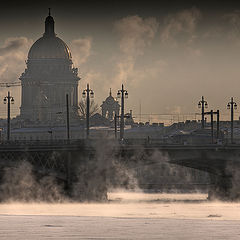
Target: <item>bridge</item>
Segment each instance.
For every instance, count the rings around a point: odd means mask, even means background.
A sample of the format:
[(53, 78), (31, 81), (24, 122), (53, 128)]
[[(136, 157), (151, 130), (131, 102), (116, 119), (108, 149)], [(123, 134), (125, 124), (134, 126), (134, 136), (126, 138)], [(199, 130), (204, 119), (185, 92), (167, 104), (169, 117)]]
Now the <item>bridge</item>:
[[(239, 183), (240, 159), (240, 145), (233, 144), (225, 145), (210, 144), (208, 145), (167, 145), (155, 143), (150, 144), (146, 143), (143, 145), (126, 144), (121, 150), (122, 154), (130, 155), (127, 158), (133, 159), (134, 153), (138, 153), (142, 151), (145, 153), (144, 161), (146, 164), (149, 160), (155, 162), (162, 161), (166, 161), (170, 163), (178, 165), (203, 171), (209, 173), (211, 180), (211, 186), (209, 189), (209, 198), (219, 198), (228, 200), (239, 199), (240, 195)], [(150, 157), (154, 155), (154, 158)]]
[[(113, 160), (122, 163), (131, 168), (144, 164), (157, 164), (164, 161), (175, 164), (204, 171), (210, 174), (213, 186), (210, 190), (210, 196), (216, 195), (222, 198), (238, 198), (238, 193), (232, 193), (233, 186), (238, 184), (236, 177), (237, 172), (240, 168), (240, 145), (217, 145), (213, 144), (209, 145), (182, 145), (164, 144), (159, 141), (148, 141), (144, 140), (128, 139), (123, 142), (111, 140), (103, 140), (90, 139), (88, 140), (73, 140), (43, 141), (26, 141), (2, 142), (0, 145), (0, 168), (13, 167), (18, 163), (24, 161), (30, 162), (34, 171), (43, 176), (48, 175), (52, 176), (63, 182), (66, 190), (72, 189), (75, 184), (81, 189), (89, 194), (84, 198), (105, 198), (107, 189), (105, 185), (106, 181), (106, 172), (113, 170)], [(97, 197), (92, 196), (97, 194)]]

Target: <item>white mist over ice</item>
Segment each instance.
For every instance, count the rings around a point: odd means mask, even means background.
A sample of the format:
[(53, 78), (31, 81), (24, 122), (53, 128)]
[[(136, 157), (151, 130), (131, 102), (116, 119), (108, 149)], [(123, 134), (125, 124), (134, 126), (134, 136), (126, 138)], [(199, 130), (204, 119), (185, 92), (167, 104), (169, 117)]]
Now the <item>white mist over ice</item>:
[(11, 203), (0, 204), (0, 239), (89, 239), (169, 239), (173, 240), (180, 239), (239, 239), (240, 233), (239, 227), (240, 221), (240, 203), (216, 202), (208, 202), (206, 194), (166, 194), (118, 191), (108, 193), (109, 202), (103, 203)]
[(239, 214), (240, 203), (234, 203), (214, 201), (209, 202), (207, 199), (207, 194), (180, 194), (158, 193), (148, 193), (123, 191), (121, 192), (114, 192), (108, 193), (109, 201), (105, 203), (72, 203), (68, 202), (62, 203), (22, 203), (14, 202), (2, 204), (0, 206), (0, 214), (15, 215), (44, 215), (67, 216), (84, 216), (117, 217), (133, 217), (156, 218), (167, 218), (190, 219), (203, 219), (216, 218), (219, 220), (240, 220), (240, 212)]

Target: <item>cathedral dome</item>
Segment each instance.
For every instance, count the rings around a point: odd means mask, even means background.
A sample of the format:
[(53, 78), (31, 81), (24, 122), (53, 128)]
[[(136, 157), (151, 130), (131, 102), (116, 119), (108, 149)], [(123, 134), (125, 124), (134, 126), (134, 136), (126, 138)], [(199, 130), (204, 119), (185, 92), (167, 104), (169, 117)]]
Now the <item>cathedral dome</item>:
[(71, 60), (71, 53), (69, 48), (65, 42), (56, 36), (55, 32), (54, 31), (54, 20), (49, 11), (49, 16), (46, 18), (45, 23), (45, 32), (42, 37), (37, 40), (32, 46), (29, 51), (28, 56), (28, 60), (35, 59), (64, 59)]
[(28, 59), (67, 59), (71, 60), (71, 53), (69, 48), (64, 41), (59, 38), (55, 36), (47, 37), (48, 36), (43, 36), (34, 43), (30, 49), (28, 55)]

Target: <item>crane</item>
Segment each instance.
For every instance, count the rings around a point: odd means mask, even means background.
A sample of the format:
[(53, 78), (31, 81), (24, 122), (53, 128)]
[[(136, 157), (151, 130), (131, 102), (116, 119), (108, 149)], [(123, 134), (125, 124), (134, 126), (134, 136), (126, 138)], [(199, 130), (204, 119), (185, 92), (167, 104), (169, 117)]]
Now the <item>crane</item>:
[(6, 88), (11, 87), (21, 86), (21, 82), (13, 82), (11, 83), (0, 83), (0, 87), (8, 87)]

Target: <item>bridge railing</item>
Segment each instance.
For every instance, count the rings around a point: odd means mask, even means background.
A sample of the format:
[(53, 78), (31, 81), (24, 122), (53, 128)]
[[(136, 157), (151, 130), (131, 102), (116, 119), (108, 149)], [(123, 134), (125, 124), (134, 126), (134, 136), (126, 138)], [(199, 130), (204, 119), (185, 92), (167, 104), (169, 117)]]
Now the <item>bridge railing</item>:
[[(69, 140), (65, 139), (51, 140), (30, 140), (32, 141), (27, 140), (5, 141), (0, 141), (0, 149), (20, 148), (29, 147), (34, 147), (39, 148), (41, 147), (51, 149), (64, 147), (68, 148), (89, 147), (93, 147), (99, 144), (103, 144), (103, 139), (94, 139), (75, 139)], [(166, 143), (163, 139), (133, 138), (129, 138), (122, 141), (113, 139), (104, 139), (104, 143), (114, 146), (120, 145), (124, 146), (142, 146), (146, 147), (147, 146), (154, 147), (154, 146), (158, 147), (162, 146), (167, 147), (178, 147), (182, 148), (195, 147), (200, 148), (209, 147), (214, 148), (212, 147), (222, 148), (226, 147), (235, 148), (240, 148), (240, 144), (220, 144), (222, 145), (216, 144), (187, 144), (187, 145), (179, 143)]]

